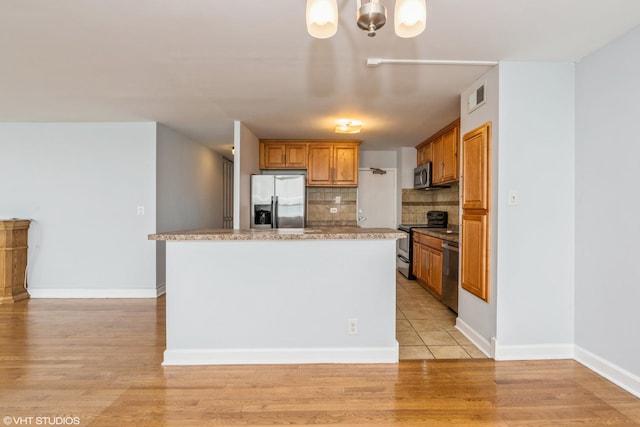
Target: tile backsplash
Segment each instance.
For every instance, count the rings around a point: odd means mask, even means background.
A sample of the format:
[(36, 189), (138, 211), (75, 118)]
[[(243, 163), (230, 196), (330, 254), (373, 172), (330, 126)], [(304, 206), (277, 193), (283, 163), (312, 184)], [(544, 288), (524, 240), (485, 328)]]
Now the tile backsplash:
[(402, 189), (402, 223), (414, 224), (415, 223), (426, 223), (426, 212), (432, 210), (439, 210), (448, 212), (448, 222), (452, 225), (459, 225), (459, 187), (458, 183), (453, 183), (451, 187), (432, 191), (417, 190), (411, 189)]
[[(312, 227), (357, 226), (357, 188), (331, 187), (307, 187), (307, 226)], [(336, 213), (331, 213), (332, 208), (336, 209)]]

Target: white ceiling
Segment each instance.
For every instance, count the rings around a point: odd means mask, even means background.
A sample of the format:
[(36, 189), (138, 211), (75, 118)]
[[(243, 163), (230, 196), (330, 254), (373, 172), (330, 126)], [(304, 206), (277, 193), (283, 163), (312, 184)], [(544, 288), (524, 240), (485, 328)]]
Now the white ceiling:
[(230, 148), (233, 141), (233, 120), (240, 120), (260, 138), (337, 138), (332, 129), (337, 118), (348, 117), (363, 120), (365, 129), (358, 137), (366, 150), (415, 145), (459, 115), (459, 93), (489, 69), (485, 66), (382, 65), (375, 68), (365, 66), (368, 58), (512, 61), (576, 61), (640, 24), (640, 0), (427, 0), (428, 19), (426, 32), (414, 39), (399, 39), (393, 32), (393, 0), (382, 0), (388, 8), (388, 22), (374, 39), (355, 26), (355, 0), (338, 0), (341, 17), (337, 35), (323, 41), (308, 36), (305, 25), (305, 0), (111, 0), (0, 0), (0, 121), (158, 121), (206, 144)]

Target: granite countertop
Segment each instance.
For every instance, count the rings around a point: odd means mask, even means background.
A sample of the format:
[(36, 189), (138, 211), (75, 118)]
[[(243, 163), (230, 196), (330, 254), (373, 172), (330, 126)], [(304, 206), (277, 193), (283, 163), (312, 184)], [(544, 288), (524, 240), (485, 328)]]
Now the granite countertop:
[(203, 229), (178, 231), (154, 234), (148, 236), (148, 240), (168, 240), (181, 241), (202, 240), (225, 241), (290, 240), (325, 240), (380, 239), (397, 239), (405, 237), (405, 233), (394, 229), (386, 228), (337, 227), (337, 228), (258, 229), (241, 230), (221, 229)]
[(453, 232), (447, 229), (429, 228), (414, 228), (413, 231), (433, 237), (452, 242), (459, 243), (459, 234), (457, 231)]

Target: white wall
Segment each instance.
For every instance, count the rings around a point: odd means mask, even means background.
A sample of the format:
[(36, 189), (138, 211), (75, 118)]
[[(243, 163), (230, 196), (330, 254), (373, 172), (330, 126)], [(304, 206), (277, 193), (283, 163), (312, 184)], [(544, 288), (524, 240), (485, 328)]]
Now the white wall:
[[(222, 156), (207, 147), (193, 141), (165, 125), (157, 124), (157, 212), (156, 219), (158, 232), (200, 228), (222, 228), (222, 193), (223, 189)], [(163, 289), (165, 282), (165, 241), (157, 241), (156, 279), (158, 288)]]
[(216, 153), (211, 149), (189, 139), (164, 125), (158, 125), (157, 140), (157, 228), (158, 232), (194, 228), (222, 228), (222, 156)]
[(398, 149), (397, 162), (397, 167), (399, 171), (399, 179), (400, 191), (402, 188), (409, 189), (413, 189), (414, 174), (413, 176), (414, 169), (417, 165), (417, 152), (415, 148), (409, 147), (402, 147)]
[[(492, 208), (498, 211), (497, 288), (493, 298), (497, 300), (496, 358), (571, 357), (573, 341), (574, 293), (574, 156), (575, 149), (574, 122), (574, 65), (567, 63), (529, 63), (501, 62), (499, 75), (500, 89), (499, 97), (500, 125), (493, 130), (499, 134), (498, 158), (498, 201)], [(508, 192), (516, 190), (520, 196), (518, 206), (508, 206)]]
[[(490, 271), (490, 287), (488, 303), (461, 289), (459, 291), (459, 298), (457, 327), (464, 331), (480, 347), (487, 353), (491, 353), (490, 345), (491, 341), (496, 335), (497, 301), (496, 297), (497, 281), (495, 273), (497, 269), (497, 239), (498, 231), (496, 226), (498, 219), (497, 203), (498, 187), (498, 150), (500, 146), (500, 140), (497, 131), (499, 127), (499, 67), (495, 66), (469, 87), (466, 91), (461, 94), (461, 138), (467, 133), (488, 122), (492, 122), (492, 128), (491, 145), (492, 149), (491, 164), (491, 192), (492, 196), (491, 205), (490, 250), (491, 254)], [(467, 104), (468, 95), (484, 82), (486, 82), (485, 91), (486, 103), (469, 114)], [(462, 160), (462, 152), (459, 160)]]
[(576, 255), (576, 293), (575, 342), (582, 351), (580, 359), (594, 363), (594, 359), (601, 358), (636, 376), (636, 394), (640, 396), (640, 341), (638, 333), (640, 322), (640, 270), (637, 266), (638, 261), (640, 234), (638, 187), (640, 172), (638, 165), (640, 150), (636, 128), (640, 114), (638, 79), (640, 72), (640, 27), (580, 62), (576, 67)]
[(234, 229), (250, 229), (250, 174), (260, 174), (259, 163), (259, 140), (244, 124), (239, 121), (234, 121), (234, 144), (235, 148), (234, 165)]
[[(147, 235), (155, 232), (156, 223), (155, 216), (155, 123), (1, 123), (0, 131), (0, 180), (8, 191), (3, 192), (0, 208), (0, 218), (16, 217), (33, 219), (29, 234), (29, 290), (32, 297), (125, 296), (155, 296), (155, 243), (147, 240)], [(137, 216), (137, 206), (145, 207), (145, 216)]]
[(392, 169), (397, 168), (397, 151), (374, 151), (360, 150), (359, 168), (378, 168), (383, 169), (387, 168)]

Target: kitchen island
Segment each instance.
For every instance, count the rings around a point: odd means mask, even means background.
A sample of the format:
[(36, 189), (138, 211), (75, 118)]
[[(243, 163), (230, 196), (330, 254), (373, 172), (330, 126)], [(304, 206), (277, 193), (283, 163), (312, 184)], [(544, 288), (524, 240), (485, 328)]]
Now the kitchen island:
[(396, 239), (404, 237), (404, 233), (390, 229), (342, 228), (317, 228), (311, 229), (235, 230), (191, 230), (149, 235), (150, 240), (166, 241), (166, 321), (167, 339), (163, 365), (224, 364), (321, 363), (396, 363), (398, 359), (398, 346), (395, 336), (395, 265)]

